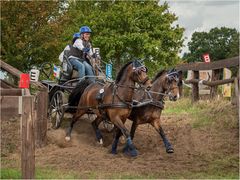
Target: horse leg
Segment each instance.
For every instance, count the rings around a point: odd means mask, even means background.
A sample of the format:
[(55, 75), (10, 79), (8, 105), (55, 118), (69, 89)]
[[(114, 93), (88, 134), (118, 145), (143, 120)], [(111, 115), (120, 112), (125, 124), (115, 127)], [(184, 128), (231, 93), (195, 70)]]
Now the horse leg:
[(102, 118), (98, 116), (92, 123), (92, 126), (96, 134), (96, 137), (98, 141), (102, 146), (103, 143), (103, 137), (98, 127), (100, 123), (102, 120)]
[(82, 115), (85, 114), (85, 111), (80, 110), (82, 111), (75, 113), (70, 123), (70, 125), (68, 129), (67, 130), (67, 131), (65, 139), (66, 141), (70, 141), (71, 139), (71, 134), (73, 127), (73, 126)]
[(116, 130), (114, 141), (113, 141), (111, 153), (113, 154), (117, 154), (117, 147), (119, 140), (120, 136), (121, 138), (122, 133), (120, 129), (118, 127)]
[(133, 121), (130, 132), (131, 139), (133, 140), (135, 133), (136, 129), (138, 125), (136, 121)]
[[(129, 156), (135, 157), (133, 156), (137, 156), (138, 153), (135, 147), (132, 142), (130, 135), (127, 129), (124, 125), (121, 119), (119, 118), (115, 118), (114, 124), (120, 129), (121, 133), (125, 136), (126, 140), (126, 144), (123, 150), (124, 153), (129, 154), (131, 155)], [(115, 140), (113, 143), (113, 147), (114, 145)], [(117, 140), (116, 142), (118, 142)]]
[(160, 119), (156, 120), (155, 120), (153, 124), (152, 124), (156, 130), (160, 135), (164, 143), (166, 150), (167, 153), (174, 153), (174, 150), (172, 146), (164, 132), (160, 124)]

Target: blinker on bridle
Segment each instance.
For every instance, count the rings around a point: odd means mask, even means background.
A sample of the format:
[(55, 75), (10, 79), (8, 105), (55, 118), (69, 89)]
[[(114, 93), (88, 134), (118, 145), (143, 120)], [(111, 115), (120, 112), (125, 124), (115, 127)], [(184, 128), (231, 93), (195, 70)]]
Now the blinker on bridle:
[(171, 72), (166, 75), (169, 80), (172, 81), (172, 80), (179, 81), (179, 76), (178, 72), (174, 71), (176, 72)]
[(138, 71), (147, 72), (147, 70), (146, 66), (142, 64), (142, 63), (137, 60), (136, 60), (134, 61), (133, 62), (133, 69), (134, 71)]

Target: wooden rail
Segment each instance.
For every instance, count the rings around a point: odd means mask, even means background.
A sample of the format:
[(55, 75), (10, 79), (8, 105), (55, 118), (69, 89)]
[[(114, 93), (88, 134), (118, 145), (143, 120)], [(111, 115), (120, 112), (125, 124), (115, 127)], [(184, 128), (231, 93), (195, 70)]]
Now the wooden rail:
[(207, 70), (212, 70), (226, 68), (234, 67), (239, 66), (239, 56), (235, 57), (222, 60), (220, 60), (208, 63), (202, 62), (191, 63), (185, 64), (181, 64), (176, 67), (176, 69), (183, 71), (192, 70), (192, 71)]
[[(236, 82), (236, 77), (233, 77), (229, 79), (220, 80), (220, 75), (223, 68), (238, 67), (239, 67), (239, 60), (239, 56), (235, 57), (222, 60), (220, 60), (208, 63), (203, 62), (199, 62), (186, 64), (181, 64), (177, 66), (176, 67), (177, 70), (185, 71), (192, 70), (193, 72), (193, 79), (184, 81), (187, 84), (191, 83), (192, 85), (192, 101), (194, 102), (199, 100), (199, 83), (206, 85), (211, 87), (210, 93), (210, 97), (213, 98), (217, 95), (217, 86), (223, 84), (234, 83), (236, 87), (235, 86), (235, 91), (238, 91), (239, 83), (237, 83)], [(199, 71), (202, 70), (212, 70), (212, 79), (211, 81), (207, 81), (199, 79)], [(239, 102), (239, 96), (237, 96), (237, 102)], [(237, 78), (237, 81), (239, 82), (239, 78)], [(238, 69), (238, 76), (239, 74), (239, 68)]]
[[(22, 72), (8, 64), (3, 61), (0, 60), (0, 68), (3, 69), (14, 76), (18, 78), (20, 78), (20, 74), (22, 74)], [(31, 81), (30, 84), (35, 86), (39, 88), (46, 89), (47, 91), (47, 89), (42, 83), (38, 82)]]
[(193, 84), (198, 83), (196, 84), (200, 83), (201, 83), (208, 86), (214, 86), (221, 85), (229, 83), (233, 83), (235, 78), (231, 78), (229, 79), (220, 80), (212, 81), (208, 81), (197, 79), (186, 80), (184, 81), (186, 84), (190, 84), (191, 83)]
[(11, 89), (2, 89), (0, 90), (1, 94), (1, 96), (21, 96), (22, 94), (22, 89), (17, 88), (13, 88)]

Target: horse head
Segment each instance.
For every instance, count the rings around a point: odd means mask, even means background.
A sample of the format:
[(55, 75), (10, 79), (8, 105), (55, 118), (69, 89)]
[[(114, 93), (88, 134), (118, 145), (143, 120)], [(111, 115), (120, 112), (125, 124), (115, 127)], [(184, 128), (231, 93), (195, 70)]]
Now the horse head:
[[(157, 73), (157, 74), (152, 81), (153, 86), (151, 89), (151, 91), (156, 92), (163, 93), (169, 96), (169, 99), (172, 101), (176, 101), (179, 97), (179, 88), (180, 84), (179, 77), (179, 71), (178, 71), (174, 69), (168, 70), (170, 71), (163, 70)], [(157, 96), (157, 93), (154, 94)]]
[(151, 82), (148, 77), (147, 73), (148, 71), (147, 67), (138, 60), (134, 60), (132, 64), (132, 75), (131, 75), (134, 82), (136, 82), (140, 84), (140, 85), (144, 85), (146, 87), (150, 88), (151, 86)]
[(169, 99), (172, 101), (176, 101), (180, 96), (179, 95), (179, 83), (180, 85), (179, 76), (179, 71), (175, 70), (176, 69), (172, 69), (168, 71), (165, 76), (164, 86), (166, 93), (167, 94), (169, 95)]

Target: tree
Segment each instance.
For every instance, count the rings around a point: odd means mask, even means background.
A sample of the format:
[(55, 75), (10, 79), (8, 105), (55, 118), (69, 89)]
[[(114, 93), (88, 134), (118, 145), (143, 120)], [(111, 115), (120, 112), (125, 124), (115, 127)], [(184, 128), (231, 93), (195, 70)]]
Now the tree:
[(191, 40), (188, 44), (189, 49), (191, 53), (185, 53), (183, 57), (184, 60), (185, 58), (188, 62), (201, 61), (202, 61), (202, 55), (205, 53), (209, 53), (211, 60), (214, 61), (224, 59), (229, 57), (238, 56), (239, 54), (239, 32), (235, 29), (223, 27), (219, 28), (214, 28), (212, 29), (208, 32), (194, 32), (192, 36)]
[(135, 58), (144, 58), (146, 64), (150, 70), (150, 74), (156, 73), (160, 67), (173, 66), (180, 60), (177, 54), (183, 42), (182, 38), (184, 29), (178, 26), (173, 26), (173, 23), (177, 20), (176, 16), (168, 11), (168, 4), (158, 5), (157, 1), (97, 1), (69, 1), (63, 0), (61, 1), (51, 1), (47, 2), (35, 1), (28, 2), (16, 1), (12, 1), (2, 2), (2, 15), (1, 22), (2, 26), (1, 43), (1, 49), (2, 59), (8, 63), (23, 71), (27, 70), (33, 65), (38, 65), (44, 62), (57, 62), (58, 56), (65, 46), (71, 42), (72, 34), (79, 31), (79, 28), (83, 25), (89, 25), (93, 31), (92, 36), (92, 44), (96, 47), (100, 47), (102, 59), (106, 61), (112, 61), (117, 70), (126, 62)]
[(2, 27), (1, 40), (1, 58), (8, 63), (19, 69), (23, 71), (27, 71), (30, 67), (34, 65), (36, 66), (44, 62), (54, 62), (54, 59), (57, 59), (59, 50), (60, 52), (58, 37), (61, 33), (58, 18), (62, 15), (58, 12), (61, 6), (61, 2), (54, 1), (46, 2), (35, 1), (25, 2), (9, 1), (1, 2), (1, 23)]
[(178, 26), (173, 27), (172, 23), (177, 20), (176, 16), (168, 11), (168, 5), (166, 4), (159, 6), (157, 2), (153, 1), (124, 2), (122, 1), (105, 1), (89, 2), (77, 1), (70, 4), (68, 11), (65, 15), (66, 20), (65, 23), (66, 34), (72, 34), (78, 30), (80, 26), (87, 25), (91, 27), (93, 31), (92, 38), (94, 46), (100, 47), (102, 58), (107, 61), (111, 60), (116, 68), (118, 69), (126, 62), (135, 58), (144, 58), (146, 64), (149, 68), (152, 74), (159, 70), (159, 67), (164, 67), (176, 64), (179, 60), (177, 54), (182, 44), (183, 29)]

